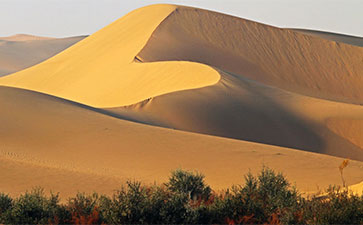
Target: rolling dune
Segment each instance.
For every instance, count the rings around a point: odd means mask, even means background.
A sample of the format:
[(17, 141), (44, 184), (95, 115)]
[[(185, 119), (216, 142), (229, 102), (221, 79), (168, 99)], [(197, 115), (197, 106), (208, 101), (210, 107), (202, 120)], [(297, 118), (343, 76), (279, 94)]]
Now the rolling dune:
[[(341, 183), (338, 167), (344, 158), (353, 159), (344, 172), (348, 185), (357, 184), (361, 188), (363, 165), (363, 147), (362, 142), (363, 122), (363, 48), (301, 33), (290, 29), (282, 29), (206, 10), (172, 5), (152, 5), (134, 11), (44, 62), (0, 79), (0, 160), (4, 161), (1, 177), (17, 187), (15, 194), (37, 183), (28, 175), (34, 172), (47, 189), (65, 190), (64, 196), (73, 195), (78, 188), (104, 181), (109, 186), (95, 185), (93, 190), (108, 194), (127, 178), (141, 180), (147, 183), (164, 181), (172, 169), (182, 168), (200, 171), (206, 175), (207, 182), (217, 189), (225, 188), (243, 181), (243, 176), (250, 169), (256, 173), (263, 164), (283, 172), (302, 192), (311, 192), (328, 185)], [(83, 174), (87, 180), (66, 189), (65, 185)], [(59, 172), (64, 185), (57, 186), (59, 181), (52, 182), (50, 178)], [(11, 191), (11, 185), (0, 185), (0, 191)], [(27, 177), (28, 185), (24, 184), (22, 177)]]
[[(341, 184), (338, 167), (343, 159), (339, 158), (285, 148), (173, 130), (124, 121), (105, 114), (101, 110), (36, 92), (0, 86), (0, 101), (2, 110), (0, 112), (0, 135), (1, 149), (0, 153), (1, 167), (1, 179), (8, 181), (0, 185), (0, 190), (16, 194), (39, 184), (55, 191), (60, 191), (63, 197), (74, 194), (79, 190), (109, 193), (118, 188), (125, 179), (138, 179), (148, 183), (165, 181), (172, 169), (181, 168), (200, 171), (206, 175), (207, 182), (217, 189), (226, 188), (234, 184), (243, 182), (243, 175), (249, 171), (257, 172), (263, 164), (285, 173), (291, 182), (296, 182), (297, 187), (303, 192), (317, 191), (317, 186), (324, 189), (328, 184)], [(351, 161), (344, 174), (349, 185), (360, 182), (363, 162)], [(53, 179), (59, 171), (60, 179)], [(100, 184), (83, 188), (87, 185), (92, 185), (98, 181)], [(72, 181), (76, 183), (66, 188)]]
[(53, 56), (67, 48), (72, 45), (85, 38), (85, 36), (65, 38), (59, 38), (61, 39), (54, 38), (40, 37), (28, 35), (15, 35), (10, 37), (0, 37), (0, 77), (6, 75), (16, 72), (37, 64)]

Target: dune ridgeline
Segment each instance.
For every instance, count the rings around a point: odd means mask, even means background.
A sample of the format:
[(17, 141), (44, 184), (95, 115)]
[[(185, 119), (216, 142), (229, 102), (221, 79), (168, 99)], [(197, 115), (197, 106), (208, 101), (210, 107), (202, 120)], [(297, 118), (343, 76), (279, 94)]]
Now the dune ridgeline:
[(171, 5), (151, 5), (134, 11), (43, 62), (28, 68), (0, 78), (0, 159), (2, 168), (0, 190), (17, 194), (33, 186), (41, 186), (69, 196), (80, 190), (110, 193), (127, 179), (138, 179), (147, 182), (163, 182), (171, 170), (178, 168), (197, 170), (205, 174), (210, 185), (219, 190), (241, 182), (247, 170), (258, 171), (263, 164), (282, 172), (304, 192), (313, 192), (330, 184), (342, 184), (338, 167), (345, 157), (352, 160), (344, 173), (347, 184), (358, 190), (363, 185), (363, 173), (363, 50), (356, 39), (336, 34), (323, 35), (299, 30), (278, 28), (235, 17), (201, 9)]

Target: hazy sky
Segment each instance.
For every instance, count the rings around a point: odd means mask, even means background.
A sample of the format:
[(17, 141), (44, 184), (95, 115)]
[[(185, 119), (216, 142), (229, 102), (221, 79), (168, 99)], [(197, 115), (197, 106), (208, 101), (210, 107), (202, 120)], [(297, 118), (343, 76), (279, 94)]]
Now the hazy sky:
[(23, 33), (45, 36), (61, 37), (88, 34), (90, 34), (98, 30), (132, 10), (140, 7), (146, 5), (158, 3), (170, 3), (194, 6), (222, 12), (281, 27), (307, 28), (348, 34), (359, 36), (363, 36), (363, 0), (167, 0), (163, 1), (151, 0), (0, 0), (0, 36), (9, 36), (14, 34)]

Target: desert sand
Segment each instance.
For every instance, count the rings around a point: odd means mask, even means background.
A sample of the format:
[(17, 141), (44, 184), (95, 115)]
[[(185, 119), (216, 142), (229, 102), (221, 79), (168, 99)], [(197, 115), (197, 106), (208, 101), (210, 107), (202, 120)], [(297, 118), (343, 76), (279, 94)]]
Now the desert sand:
[[(153, 5), (136, 10), (42, 63), (4, 77), (0, 78), (0, 159), (3, 163), (0, 179), (9, 181), (0, 185), (0, 190), (16, 195), (37, 184), (61, 193), (65, 197), (82, 190), (109, 194), (127, 179), (137, 179), (147, 183), (164, 182), (171, 170), (178, 168), (200, 171), (206, 175), (206, 180), (214, 189), (222, 189), (243, 182), (243, 175), (249, 171), (256, 172), (264, 165), (283, 172), (302, 192), (311, 193), (341, 182), (338, 166), (346, 158), (352, 159), (344, 174), (348, 185), (353, 185), (355, 192), (363, 187), (363, 73), (363, 48), (347, 43), (339, 42), (289, 29), (281, 29), (247, 20), (200, 9), (171, 5)], [(51, 178), (58, 175), (61, 182)], [(80, 176), (85, 177), (78, 182)]]
[(8, 37), (0, 37), (0, 77), (9, 74), (16, 72), (37, 64), (53, 56), (86, 37), (86, 36), (73, 37), (67, 38), (53, 38), (43, 37), (28, 35), (21, 34)]

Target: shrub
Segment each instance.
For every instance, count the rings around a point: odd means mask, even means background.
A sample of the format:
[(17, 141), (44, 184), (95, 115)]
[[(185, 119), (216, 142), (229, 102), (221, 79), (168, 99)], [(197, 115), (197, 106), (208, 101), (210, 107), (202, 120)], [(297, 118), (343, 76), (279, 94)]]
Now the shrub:
[(68, 201), (68, 205), (67, 209), (68, 211), (71, 215), (71, 222), (75, 224), (96, 224), (101, 222), (103, 218), (100, 218), (99, 211), (98, 212), (99, 197), (97, 193), (95, 193), (91, 195), (87, 195), (84, 193), (78, 193), (74, 198), (70, 198)]
[(363, 224), (363, 196), (359, 196), (350, 194), (346, 189), (342, 190), (338, 187), (331, 187), (328, 189), (328, 193), (324, 198), (319, 197), (315, 197), (310, 200), (303, 200), (304, 219), (309, 223), (318, 224)]
[(59, 199), (58, 195), (51, 194), (50, 198), (44, 195), (43, 189), (37, 188), (29, 192), (28, 192), (14, 200), (11, 208), (6, 215), (3, 222), (7, 224), (40, 224), (53, 223), (61, 221), (66, 219), (66, 213), (64, 208), (59, 203)]
[(298, 211), (300, 197), (294, 188), (289, 186), (290, 185), (281, 173), (276, 174), (274, 171), (268, 168), (264, 167), (259, 175), (255, 177), (249, 172), (245, 177), (245, 186), (233, 186), (231, 190), (227, 190), (224, 196), (216, 201), (214, 211), (215, 222), (221, 221), (225, 217), (225, 222), (242, 223), (269, 223), (273, 220), (286, 223), (294, 223), (298, 222), (298, 216), (295, 215)]
[(0, 193), (0, 224), (3, 223), (5, 223), (5, 220), (8, 216), (8, 214), (10, 210), (12, 207), (13, 201), (10, 196), (7, 195), (3, 193)]
[(170, 178), (169, 177), (169, 182), (165, 184), (171, 192), (186, 194), (190, 199), (195, 200), (199, 198), (206, 199), (208, 199), (211, 193), (211, 188), (207, 185), (205, 184), (204, 179), (204, 175), (198, 173), (194, 173), (189, 171), (184, 171), (179, 169), (174, 171), (173, 171)]

